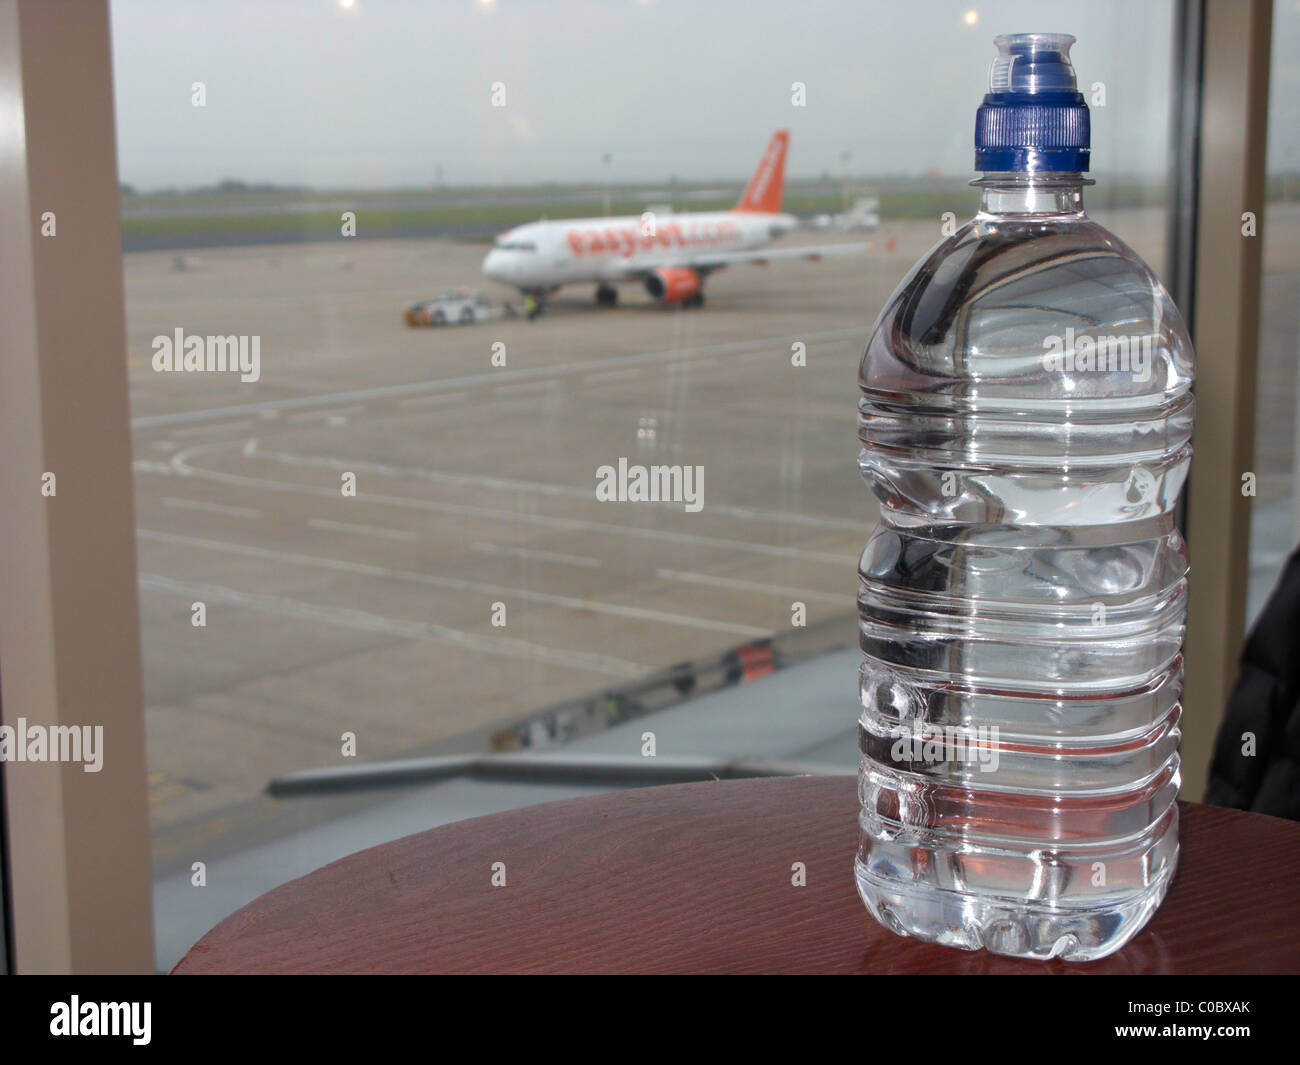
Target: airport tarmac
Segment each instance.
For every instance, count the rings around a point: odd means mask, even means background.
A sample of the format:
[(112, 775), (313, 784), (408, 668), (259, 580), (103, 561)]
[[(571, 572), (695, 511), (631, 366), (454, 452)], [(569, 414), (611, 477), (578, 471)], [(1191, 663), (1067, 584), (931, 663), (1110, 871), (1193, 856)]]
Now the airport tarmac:
[[(478, 277), (484, 244), (413, 240), (216, 249), (185, 255), (132, 252), (125, 261), (151, 808), (158, 859), (177, 859), (236, 833), (274, 804), (261, 793), (270, 777), (309, 767), (345, 764), (344, 733), (354, 734), (357, 761), (443, 749), (544, 706), (791, 629), (796, 602), (810, 625), (853, 613), (856, 561), (877, 514), (856, 469), (856, 369), (872, 320), (905, 271), (938, 237), (938, 223), (889, 223), (877, 234), (806, 233), (789, 241), (875, 240), (864, 256), (730, 268), (709, 277), (703, 309), (662, 309), (629, 284), (617, 309), (597, 309), (588, 286), (562, 290), (537, 322), (511, 317), (472, 326), (409, 330), (400, 322), (403, 306), (462, 283), (520, 303)], [(234, 373), (155, 373), (150, 362), (154, 336), (185, 334), (259, 336), (260, 380), (246, 384)], [(627, 463), (704, 467), (702, 510), (692, 514), (680, 503), (598, 502), (597, 469)], [(1134, 209), (1101, 218), (1155, 263), (1163, 254), (1160, 212)], [(852, 676), (845, 679), (845, 718), (854, 716)], [(807, 366), (791, 365), (794, 345), (804, 345)]]
[[(630, 285), (618, 309), (597, 310), (587, 287), (561, 291), (540, 320), (508, 319), (436, 330), (403, 327), (403, 305), (477, 278), (484, 245), (417, 240), (202, 251), (177, 271), (173, 254), (128, 255), (126, 267), (152, 815), (156, 832), (182, 825), (187, 846), (222, 828), (226, 809), (256, 798), (273, 775), (343, 762), (342, 733), (355, 732), (357, 759), (393, 757), (524, 715), (542, 706), (791, 628), (793, 602), (804, 602), (808, 625), (853, 610), (855, 562), (876, 513), (856, 471), (854, 375), (869, 323), (906, 264), (904, 251), (817, 263), (733, 268), (710, 277), (704, 309), (661, 309)], [(261, 378), (154, 372), (151, 339), (180, 328), (187, 334), (260, 336)], [(601, 503), (594, 497), (598, 466), (629, 464), (704, 466), (703, 509), (692, 514), (680, 503)], [(790, 364), (794, 344), (806, 344), (807, 366)], [(343, 474), (356, 475), (356, 496), (342, 494)], [(194, 603), (204, 603), (206, 625), (193, 626)], [(496, 345), (504, 343), (505, 367), (492, 365)]]

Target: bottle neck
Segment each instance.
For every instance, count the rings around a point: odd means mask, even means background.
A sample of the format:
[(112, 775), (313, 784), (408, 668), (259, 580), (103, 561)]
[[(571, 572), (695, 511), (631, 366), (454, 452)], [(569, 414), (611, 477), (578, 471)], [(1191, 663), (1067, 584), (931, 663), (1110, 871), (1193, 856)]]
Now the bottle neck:
[(1004, 216), (1009, 215), (1084, 215), (1083, 186), (1092, 182), (1080, 173), (1043, 173), (1008, 172), (1004, 173), (985, 173), (973, 183), (982, 189), (980, 213)]

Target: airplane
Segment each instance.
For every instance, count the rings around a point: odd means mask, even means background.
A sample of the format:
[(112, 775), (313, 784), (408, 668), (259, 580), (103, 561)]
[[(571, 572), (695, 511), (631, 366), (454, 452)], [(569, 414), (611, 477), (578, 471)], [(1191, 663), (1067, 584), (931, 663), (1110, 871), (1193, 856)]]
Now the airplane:
[(617, 283), (640, 282), (654, 301), (667, 306), (699, 307), (704, 303), (703, 283), (711, 272), (738, 263), (764, 264), (778, 259), (820, 259), (824, 256), (860, 253), (866, 249), (865, 243), (764, 250), (766, 245), (799, 226), (798, 218), (781, 212), (789, 131), (781, 128), (774, 133), (742, 197), (730, 211), (674, 213), (652, 208), (639, 216), (603, 217), (541, 221), (517, 227), (499, 236), (481, 265), (483, 274), (541, 302), (565, 284), (596, 283), (596, 304), (610, 307), (618, 301)]

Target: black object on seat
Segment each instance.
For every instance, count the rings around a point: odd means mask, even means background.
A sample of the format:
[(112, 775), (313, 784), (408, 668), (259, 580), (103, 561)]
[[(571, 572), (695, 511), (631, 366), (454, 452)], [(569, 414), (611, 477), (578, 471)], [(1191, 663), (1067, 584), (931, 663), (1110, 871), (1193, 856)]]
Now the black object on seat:
[(1300, 820), (1300, 547), (1288, 559), (1279, 580), (1248, 637), (1242, 653), (1240, 671), (1216, 739), (1205, 803)]

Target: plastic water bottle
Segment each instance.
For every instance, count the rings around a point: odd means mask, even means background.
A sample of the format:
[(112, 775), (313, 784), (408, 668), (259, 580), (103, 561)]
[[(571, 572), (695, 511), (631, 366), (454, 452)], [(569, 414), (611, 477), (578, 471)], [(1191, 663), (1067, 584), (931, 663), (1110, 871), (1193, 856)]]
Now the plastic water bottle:
[(861, 363), (859, 417), (861, 471), (880, 502), (881, 521), (863, 552), (860, 568), (860, 842), (854, 872), (869, 912), (892, 931), (932, 942), (1023, 957), (1092, 960), (1117, 950), (1145, 924), (1162, 901), (1176, 865), (1179, 718), (1188, 561), (1173, 513), (1191, 458), (1193, 355), (1179, 312), (1149, 267), (1123, 242), (1087, 217), (1081, 200), (1089, 158), (1089, 115), (1069, 58), (1071, 35), (1026, 34), (998, 37), (989, 90), (975, 120), (980, 211), (915, 265), (881, 312)]

